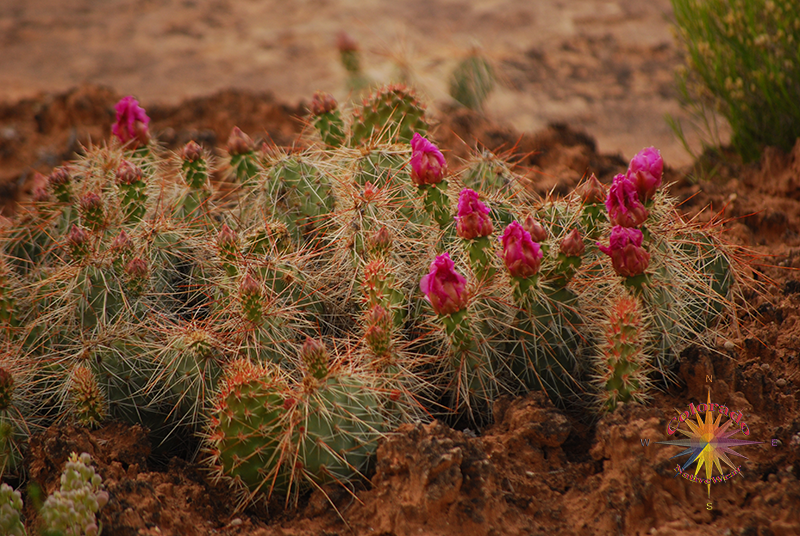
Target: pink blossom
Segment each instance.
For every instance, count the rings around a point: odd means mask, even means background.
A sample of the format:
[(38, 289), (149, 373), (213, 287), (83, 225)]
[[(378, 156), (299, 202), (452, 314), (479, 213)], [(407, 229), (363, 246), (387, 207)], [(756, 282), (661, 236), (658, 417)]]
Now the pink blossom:
[(459, 195), (457, 215), (455, 219), (457, 220), (457, 233), (461, 238), (469, 240), (490, 235), (493, 231), (493, 225), (491, 219), (489, 218), (490, 210), (485, 204), (481, 202), (476, 192), (466, 187)]
[(643, 223), (647, 218), (649, 213), (640, 200), (635, 184), (624, 175), (619, 174), (614, 177), (612, 185), (608, 193), (605, 203), (611, 223), (625, 227), (637, 227)]
[(503, 258), (506, 266), (513, 277), (528, 278), (536, 274), (539, 270), (543, 254), (538, 243), (533, 241), (529, 232), (524, 229), (518, 222), (514, 221), (507, 226), (501, 239), (503, 247)]
[(611, 257), (613, 267), (616, 273), (622, 276), (629, 277), (643, 273), (649, 265), (650, 257), (649, 253), (642, 247), (643, 234), (641, 230), (633, 228), (628, 228), (617, 225), (612, 230), (608, 246), (597, 243), (600, 250)]
[(414, 183), (419, 186), (426, 184), (436, 184), (442, 181), (447, 168), (447, 164), (443, 155), (435, 145), (417, 133), (415, 133), (411, 141), (412, 151), (412, 157), (410, 162), (412, 171), (411, 178)]
[(116, 116), (116, 120), (112, 127), (112, 133), (119, 139), (121, 143), (126, 144), (132, 140), (136, 140), (137, 144), (146, 145), (149, 141), (150, 137), (148, 127), (150, 119), (134, 97), (128, 96), (121, 99), (115, 106)]
[(468, 304), (468, 295), (466, 287), (466, 279), (455, 270), (455, 266), (448, 253), (437, 256), (430, 266), (430, 272), (421, 279), (420, 288), (436, 313), (443, 316), (452, 314), (466, 308)]
[(662, 183), (663, 167), (663, 160), (659, 151), (653, 147), (642, 149), (633, 159), (632, 159), (626, 176), (636, 187), (640, 200), (644, 203), (653, 196)]

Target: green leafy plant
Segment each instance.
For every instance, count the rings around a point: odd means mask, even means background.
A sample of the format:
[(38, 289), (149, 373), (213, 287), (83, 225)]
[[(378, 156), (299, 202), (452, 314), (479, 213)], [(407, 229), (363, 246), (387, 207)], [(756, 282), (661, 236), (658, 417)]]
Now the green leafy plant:
[[(757, 159), (763, 146), (775, 146), (788, 153), (800, 135), (800, 8), (796, 2), (789, 0), (672, 0), (678, 38), (685, 50), (686, 66), (676, 75), (681, 102), (698, 123), (698, 127), (716, 145), (720, 145), (716, 115), (724, 116), (732, 131), (731, 144), (747, 162)], [(673, 119), (668, 119), (679, 137), (685, 141), (680, 123)]]

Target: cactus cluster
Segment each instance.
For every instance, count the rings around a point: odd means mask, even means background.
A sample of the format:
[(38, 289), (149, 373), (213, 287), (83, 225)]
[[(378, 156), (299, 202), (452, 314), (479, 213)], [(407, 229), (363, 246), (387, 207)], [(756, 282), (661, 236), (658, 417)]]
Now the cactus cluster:
[[(101, 476), (95, 472), (89, 453), (83, 453), (79, 456), (72, 452), (60, 477), (60, 488), (48, 496), (38, 512), (38, 533), (44, 536), (98, 536), (102, 531), (102, 525), (95, 516), (109, 501), (109, 493), (103, 489)], [(26, 536), (27, 532), (22, 520), (23, 503), (20, 492), (3, 483), (0, 487), (0, 527), (2, 534), (10, 536)]]
[[(274, 495), (296, 497), (299, 491), (333, 482), (345, 483), (363, 473), (380, 437), (404, 421), (454, 414), (481, 423), (491, 419), (492, 401), (500, 394), (542, 389), (558, 404), (592, 405), (596, 400), (641, 400), (647, 386), (669, 375), (682, 347), (701, 338), (723, 312), (738, 283), (736, 257), (714, 229), (683, 220), (661, 187), (661, 157), (649, 149), (637, 156), (608, 192), (594, 177), (564, 199), (536, 199), (502, 158), (483, 152), (456, 169), (424, 134), (424, 112), (410, 91), (397, 87), (381, 90), (347, 118), (328, 95), (315, 95), (311, 121), (320, 134), (290, 153), (256, 144), (237, 128), (218, 160), (192, 141), (178, 153), (165, 153), (146, 131), (147, 121), (133, 99), (120, 103), (121, 135), (50, 174), (48, 184), (2, 233), (2, 355), (0, 381), (3, 471), (13, 471), (29, 427), (68, 418), (92, 427), (109, 418), (144, 424), (164, 446), (192, 434), (201, 437), (212, 472), (238, 489), (243, 503)], [(605, 326), (634, 326), (641, 344), (612, 338)], [(222, 193), (210, 178), (217, 171), (235, 185)], [(613, 302), (624, 291), (638, 316)]]

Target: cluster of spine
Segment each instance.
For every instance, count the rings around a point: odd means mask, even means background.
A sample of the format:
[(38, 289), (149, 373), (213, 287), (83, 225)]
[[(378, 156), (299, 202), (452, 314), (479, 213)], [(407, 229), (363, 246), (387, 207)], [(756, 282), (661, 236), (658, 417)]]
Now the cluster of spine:
[(608, 310), (608, 316), (602, 323), (602, 338), (598, 345), (598, 350), (595, 381), (598, 387), (597, 393), (600, 405), (604, 410), (614, 410), (619, 403), (641, 402), (646, 398), (650, 380), (649, 376), (652, 360), (648, 354), (647, 330), (641, 314), (639, 303), (635, 297), (625, 294), (614, 300)]
[[(215, 473), (238, 487), (245, 502), (277, 493), (292, 497), (300, 490), (358, 477), (380, 437), (398, 423), (431, 415), (458, 415), (486, 423), (496, 396), (542, 389), (560, 404), (587, 404), (613, 385), (620, 400), (642, 398), (648, 381), (596, 381), (598, 349), (607, 343), (596, 319), (612, 316), (611, 298), (628, 288), (646, 320), (638, 328), (654, 363), (638, 363), (635, 374), (668, 377), (682, 346), (701, 337), (726, 307), (737, 282), (737, 259), (714, 231), (682, 220), (660, 186), (660, 157), (637, 155), (624, 179), (616, 178), (609, 193), (594, 177), (566, 198), (541, 200), (527, 192), (507, 161), (484, 151), (454, 170), (436, 146), (422, 135), (426, 123), (420, 105), (408, 91), (390, 87), (345, 119), (330, 96), (316, 95), (312, 112), (322, 142), (291, 153), (256, 144), (236, 128), (219, 162), (193, 141), (176, 154), (164, 154), (147, 133), (145, 112), (128, 100), (112, 144), (88, 148), (84, 157), (57, 170), (1, 236), (0, 316), (3, 353), (0, 369), (0, 441), (3, 471), (14, 471), (31, 426), (68, 418), (92, 427), (109, 418), (144, 424), (164, 447), (191, 434), (202, 437)], [(217, 173), (230, 178), (224, 194), (210, 178)]]
[[(60, 489), (55, 491), (47, 497), (38, 513), (37, 533), (46, 536), (98, 536), (102, 530), (102, 525), (95, 516), (109, 501), (109, 494), (103, 488), (102, 479), (95, 471), (91, 463), (91, 456), (87, 453), (83, 453), (79, 456), (73, 452), (66, 464), (60, 478)], [(23, 503), (20, 492), (3, 483), (0, 487), (0, 531), (6, 536), (26, 536), (27, 534), (22, 518)]]

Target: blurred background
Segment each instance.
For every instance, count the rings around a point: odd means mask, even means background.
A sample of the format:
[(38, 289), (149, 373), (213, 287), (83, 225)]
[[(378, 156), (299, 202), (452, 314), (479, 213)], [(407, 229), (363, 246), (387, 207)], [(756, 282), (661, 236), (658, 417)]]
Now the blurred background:
[[(646, 145), (660, 148), (668, 165), (679, 166), (692, 161), (664, 120), (665, 113), (683, 119), (674, 86), (674, 71), (682, 61), (672, 32), (670, 0), (403, 0), (207, 0), (0, 0), (0, 101), (10, 102), (45, 92), (59, 92), (84, 83), (108, 85), (120, 94), (134, 94), (146, 108), (155, 104), (174, 105), (187, 98), (207, 95), (225, 87), (272, 92), (278, 100), (293, 105), (309, 100), (315, 90), (328, 91), (341, 101), (357, 97), (339, 55), (336, 36), (344, 30), (357, 45), (364, 79), (373, 84), (404, 80), (415, 86), (433, 110), (446, 111), (453, 101), (448, 92), (449, 79), (460, 61), (477, 52), (491, 64), (497, 82), (482, 107), (488, 118), (523, 132), (535, 131), (552, 122), (563, 122), (596, 138), (600, 152), (621, 154), (626, 160)], [(699, 149), (699, 143), (690, 134), (689, 142)]]

